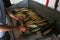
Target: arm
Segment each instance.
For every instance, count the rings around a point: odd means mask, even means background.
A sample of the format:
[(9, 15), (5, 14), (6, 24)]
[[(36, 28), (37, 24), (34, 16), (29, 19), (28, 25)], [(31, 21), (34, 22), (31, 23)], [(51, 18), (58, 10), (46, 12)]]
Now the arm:
[(6, 25), (8, 26), (6, 26), (0, 25), (0, 32), (8, 31), (15, 30), (22, 32), (26, 32), (27, 30), (26, 26), (25, 28), (24, 25), (21, 25), (14, 27)]
[(7, 15), (8, 15), (12, 18), (13, 18), (18, 21), (21, 21), (19, 20), (23, 21), (24, 20), (23, 17), (18, 17), (14, 15), (14, 14), (9, 11), (10, 10), (6, 8), (5, 10), (7, 11)]
[(18, 30), (18, 27), (12, 27), (7, 25), (7, 26), (0, 25), (0, 32), (5, 31), (17, 30)]
[(14, 14), (10, 12), (9, 13), (8, 7), (12, 6), (11, 5), (10, 0), (3, 0), (5, 8), (6, 11), (9, 16), (17, 20), (20, 20), (15, 16), (14, 15)]

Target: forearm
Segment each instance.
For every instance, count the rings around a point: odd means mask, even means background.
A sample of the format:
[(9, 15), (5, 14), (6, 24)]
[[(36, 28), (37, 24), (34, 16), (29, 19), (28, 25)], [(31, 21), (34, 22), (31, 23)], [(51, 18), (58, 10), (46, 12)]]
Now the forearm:
[(19, 20), (14, 14), (10, 13), (7, 14), (10, 16), (10, 17), (16, 19), (14, 20)]
[(7, 16), (8, 15), (12, 18), (13, 18), (18, 21), (21, 21), (19, 20), (23, 21), (25, 19), (21, 16), (17, 17), (19, 16), (16, 16), (7, 9), (6, 8), (7, 12)]
[(18, 29), (16, 28), (18, 27), (14, 27), (6, 26), (0, 25), (0, 32), (9, 31)]

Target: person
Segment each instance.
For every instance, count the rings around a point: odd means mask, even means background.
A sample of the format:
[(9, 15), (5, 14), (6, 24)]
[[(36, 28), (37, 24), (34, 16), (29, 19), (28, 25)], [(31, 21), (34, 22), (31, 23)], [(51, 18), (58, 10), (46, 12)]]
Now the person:
[(25, 25), (22, 25), (14, 27), (14, 28), (8, 25), (6, 25), (6, 14), (13, 18), (17, 20), (17, 21), (22, 20), (22, 19), (15, 16), (11, 13), (9, 12), (7, 8), (11, 6), (10, 1), (11, 0), (0, 0), (0, 40), (9, 40), (10, 38), (6, 35), (8, 34), (7, 31), (16, 30), (23, 31), (23, 32), (25, 31), (20, 29), (25, 29), (24, 26)]
[[(11, 6), (10, 0), (3, 0), (5, 8), (7, 8)], [(6, 39), (4, 40), (9, 39), (10, 40), (10, 37), (9, 32), (6, 32), (4, 36), (5, 37), (0, 38), (0, 40), (3, 40)]]

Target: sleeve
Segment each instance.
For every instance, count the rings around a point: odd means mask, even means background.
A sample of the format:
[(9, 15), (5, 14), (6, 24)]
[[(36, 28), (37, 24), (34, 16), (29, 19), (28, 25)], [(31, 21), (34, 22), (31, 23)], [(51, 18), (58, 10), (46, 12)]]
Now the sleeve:
[(5, 7), (7, 8), (11, 6), (10, 0), (3, 0)]

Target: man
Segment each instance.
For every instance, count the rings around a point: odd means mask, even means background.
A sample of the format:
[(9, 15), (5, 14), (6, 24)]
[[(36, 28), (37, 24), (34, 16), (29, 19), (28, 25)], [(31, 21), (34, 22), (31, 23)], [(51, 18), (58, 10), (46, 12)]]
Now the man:
[[(3, 0), (5, 8), (7, 8), (11, 6), (10, 0)], [(4, 36), (6, 36), (0, 39), (0, 40), (4, 40), (5, 38), (5, 40), (8, 39), (10, 40), (10, 37), (9, 32), (6, 32)]]
[[(24, 29), (26, 28), (23, 27), (23, 28), (19, 26), (18, 27), (14, 27), (14, 28), (7, 25), (6, 24), (6, 15), (7, 14), (17, 20), (18, 21), (22, 19), (16, 17), (12, 14), (9, 14), (10, 12), (9, 13), (7, 8), (11, 6), (10, 2), (8, 1), (10, 0), (0, 0), (0, 40), (9, 40), (9, 36), (8, 38), (6, 31), (17, 30), (19, 30), (19, 28), (22, 32), (21, 28)], [(8, 13), (4, 12), (7, 10)], [(20, 25), (22, 26), (24, 25)], [(6, 2), (7, 2), (7, 3), (6, 4)], [(4, 8), (4, 6), (5, 6), (5, 7)], [(24, 30), (23, 29), (23, 31), (24, 31)], [(6, 14), (5, 14), (5, 13), (6, 13)]]

